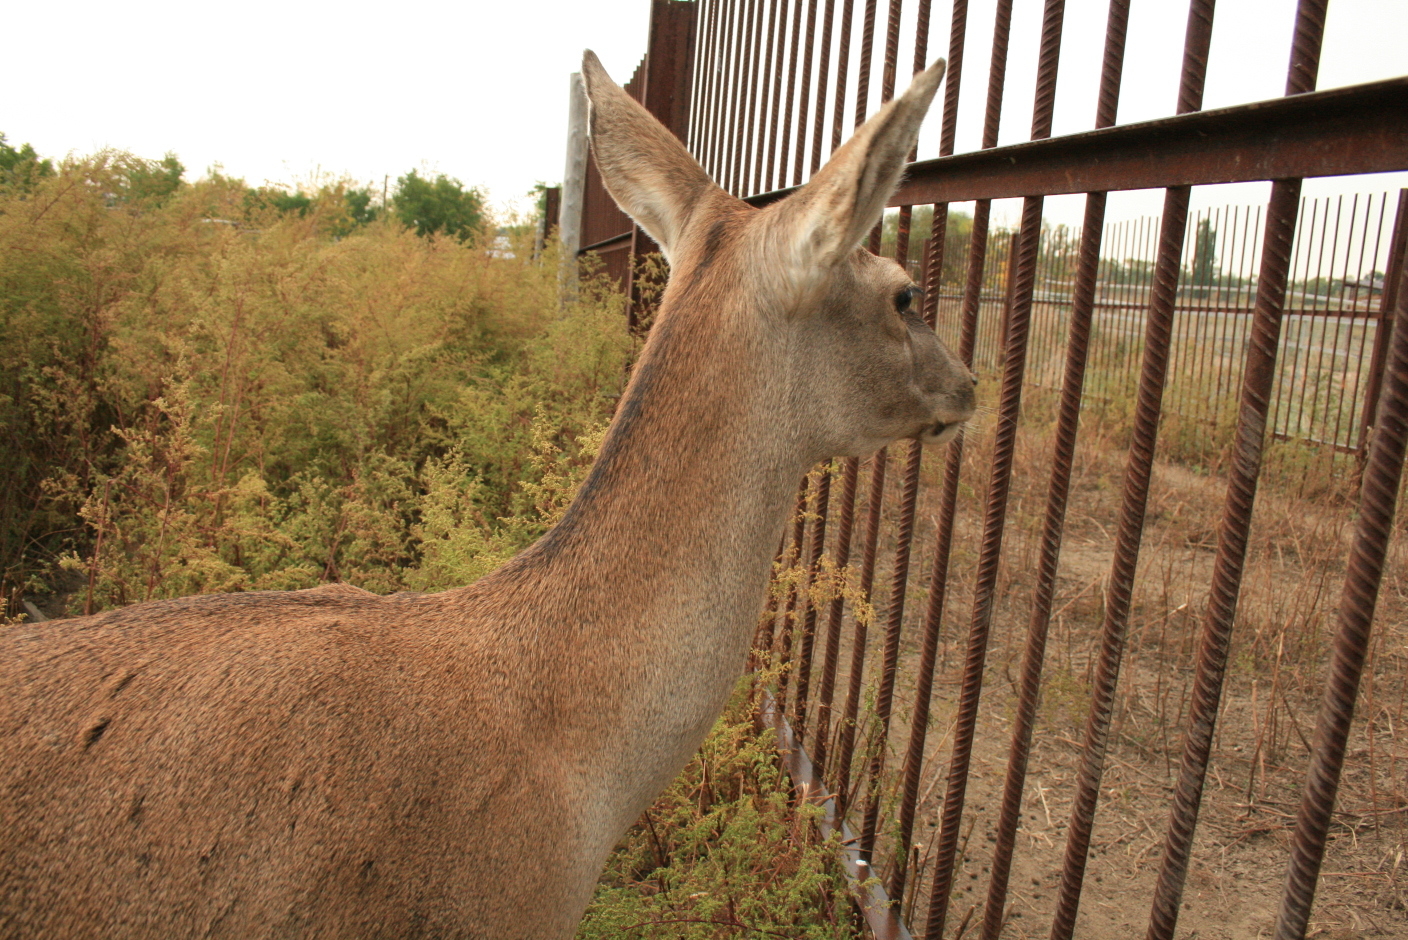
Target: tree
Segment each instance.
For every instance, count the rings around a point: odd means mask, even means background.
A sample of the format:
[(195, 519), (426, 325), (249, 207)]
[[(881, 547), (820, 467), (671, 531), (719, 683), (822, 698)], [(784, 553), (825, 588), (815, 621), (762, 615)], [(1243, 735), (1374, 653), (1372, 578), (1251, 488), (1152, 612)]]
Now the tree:
[(51, 161), (47, 159), (40, 160), (31, 144), (27, 143), (17, 149), (8, 144), (4, 133), (0, 131), (0, 191), (11, 189), (20, 192), (30, 192), (41, 178), (54, 176), (54, 169)]
[(1213, 283), (1217, 274), (1216, 255), (1217, 232), (1212, 226), (1210, 219), (1204, 218), (1199, 221), (1195, 238), (1194, 256), (1190, 276), (1190, 283), (1199, 286), (1207, 286)]
[(381, 217), (382, 211), (379, 207), (372, 205), (372, 193), (370, 187), (348, 188), (343, 195), (349, 222), (353, 228), (367, 225)]
[(484, 196), (477, 188), (466, 188), (459, 180), (439, 174), (432, 180), (421, 177), (414, 169), (407, 174), (398, 178), (398, 186), (393, 200), (393, 210), (396, 218), (422, 236), (444, 233), (464, 243), (480, 232), (483, 223)]
[[(971, 236), (972, 218), (968, 213), (952, 209), (947, 216), (945, 247), (941, 283), (950, 286), (958, 282), (966, 266), (966, 245)], [(918, 257), (919, 247), (923, 240), (931, 236), (933, 220), (931, 206), (918, 206), (913, 209), (909, 235), (911, 257)], [(882, 221), (882, 236), (881, 255), (892, 258), (897, 238), (898, 212), (888, 210)]]
[(133, 158), (121, 164), (126, 183), (122, 197), (125, 202), (142, 202), (159, 206), (181, 187), (185, 169), (174, 153), (168, 152), (160, 161)]

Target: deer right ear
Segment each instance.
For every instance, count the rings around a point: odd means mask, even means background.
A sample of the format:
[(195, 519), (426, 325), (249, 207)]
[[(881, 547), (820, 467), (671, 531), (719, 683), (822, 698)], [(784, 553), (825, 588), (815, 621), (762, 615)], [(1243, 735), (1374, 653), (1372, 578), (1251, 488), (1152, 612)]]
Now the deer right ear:
[(622, 210), (632, 217), (662, 248), (668, 261), (692, 209), (707, 192), (718, 188), (678, 139), (644, 108), (613, 82), (592, 50), (584, 53), (582, 71), (589, 102), (589, 131), (596, 164), (607, 189)]
[(916, 77), (903, 95), (891, 101), (874, 114), (806, 185), (778, 205), (774, 234), (790, 262), (788, 272), (794, 287), (805, 294), (827, 276), (831, 267), (850, 255), (881, 218), (885, 205), (898, 185), (904, 166), (917, 141), (918, 132), (945, 72), (945, 62), (941, 59)]

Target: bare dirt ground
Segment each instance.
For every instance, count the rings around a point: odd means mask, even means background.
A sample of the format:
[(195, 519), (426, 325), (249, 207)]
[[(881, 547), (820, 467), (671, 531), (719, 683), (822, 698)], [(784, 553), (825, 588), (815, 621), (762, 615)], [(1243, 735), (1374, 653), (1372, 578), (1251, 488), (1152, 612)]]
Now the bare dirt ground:
[[(1261, 487), (1223, 703), (1177, 936), (1194, 940), (1251, 940), (1272, 935), (1296, 808), (1316, 720), (1352, 527), (1352, 507), (1332, 479), (1284, 461)], [(1114, 722), (1076, 936), (1096, 940), (1143, 936), (1159, 862), (1225, 490), (1214, 456), (1202, 473), (1161, 458), (1152, 488)], [(1122, 442), (1088, 420), (1078, 454), (1044, 674), (1044, 685), (1011, 884), (1006, 938), (1047, 937), (1067, 830), (1120, 502), (1125, 453)], [(1378, 604), (1375, 631), (1309, 935), (1322, 938), (1408, 937), (1408, 731), (1402, 726), (1408, 685), (1408, 549), (1401, 520)], [(1050, 442), (1039, 431), (1021, 436), (964, 826), (971, 824), (948, 921), (950, 937), (973, 908), (966, 936), (975, 936), (981, 919), (1009, 744), (1050, 465)], [(917, 831), (921, 856), (936, 830), (971, 599), (991, 436), (980, 429), (969, 439)], [(888, 764), (895, 769), (906, 737), (927, 577), (943, 454), (926, 457), (901, 663), (896, 724)], [(876, 602), (883, 616), (891, 548), (882, 544)], [(927, 893), (931, 873), (924, 863), (918, 880)], [(874, 663), (882, 630), (872, 630)]]

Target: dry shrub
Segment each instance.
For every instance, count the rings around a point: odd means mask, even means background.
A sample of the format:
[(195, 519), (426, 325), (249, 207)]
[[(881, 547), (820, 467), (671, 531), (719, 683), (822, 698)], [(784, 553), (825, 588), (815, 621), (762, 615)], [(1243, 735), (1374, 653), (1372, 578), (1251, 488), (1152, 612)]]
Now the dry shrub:
[[(387, 221), (352, 227), (338, 186), (321, 189), (305, 212), (279, 212), (239, 182), (217, 177), (148, 198), (130, 183), (152, 166), (120, 153), (67, 162), (28, 194), (0, 193), (0, 429), (17, 445), (5, 451), (0, 536), (6, 595), (65, 585), (56, 560), (72, 571), (78, 611), (199, 592), (298, 587), (339, 579), (378, 591), (446, 585), (444, 576), (415, 575), (427, 534), (443, 535), (449, 486), (457, 491), (454, 521), (474, 520), (493, 559), (521, 546), (543, 529), (530, 489), (589, 462), (592, 447), (581, 447), (608, 419), (635, 347), (623, 328), (620, 296), (590, 276), (571, 304), (559, 303), (555, 246), (535, 258), (529, 233), (519, 233), (508, 251), (415, 234)], [(467, 562), (451, 567), (458, 576), (484, 568)]]

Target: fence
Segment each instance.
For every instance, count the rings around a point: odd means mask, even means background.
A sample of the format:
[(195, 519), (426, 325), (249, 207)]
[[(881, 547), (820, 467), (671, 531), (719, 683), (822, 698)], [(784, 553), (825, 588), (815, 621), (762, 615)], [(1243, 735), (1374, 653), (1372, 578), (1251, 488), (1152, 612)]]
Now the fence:
[[(1315, 93), (1325, 4), (1302, 0), (1296, 11), (1285, 98), (1202, 112), (1201, 100), (1213, 26), (1212, 0), (1191, 0), (1175, 116), (1116, 125), (1129, 2), (1111, 0), (1092, 132), (1051, 137), (1064, 13), (1062, 0), (1045, 0), (1040, 23), (1031, 143), (996, 147), (1010, 49), (1012, 0), (996, 0), (981, 149), (955, 154), (956, 131), (970, 17), (965, 0), (954, 0), (946, 43), (949, 58), (937, 158), (914, 162), (891, 204), (898, 208), (892, 254), (921, 263), (929, 320), (947, 330), (961, 357), (1000, 371), (992, 440), (950, 444), (933, 485), (921, 486), (923, 451), (916, 444), (813, 474), (801, 493), (778, 569), (786, 575), (759, 629), (761, 652), (787, 663), (769, 707), (802, 796), (826, 806), (826, 827), (856, 834), (843, 855), (870, 928), (880, 937), (997, 937), (1011, 924), (1018, 833), (1034, 811), (1028, 792), (1070, 806), (1058, 874), (1027, 898), (1055, 938), (1072, 938), (1089, 879), (1098, 809), (1107, 819), (1119, 809), (1100, 799), (1121, 739), (1111, 734), (1134, 614), (1163, 632), (1202, 620), (1175, 711), (1183, 742), (1158, 787), (1169, 803), (1162, 836), (1152, 832), (1143, 852), (1159, 852), (1156, 881), (1147, 888), (1147, 937), (1172, 938), (1183, 905), (1242, 591), (1266, 429), (1343, 448), (1365, 445), (1354, 537), (1331, 544), (1347, 571), (1289, 847), (1278, 862), (1277, 938), (1304, 937), (1320, 872), (1380, 590), (1408, 438), (1408, 289), (1403, 288), (1405, 225), (1390, 236), (1377, 299), (1336, 293), (1333, 303), (1313, 284), (1350, 255), (1317, 253), (1315, 232), (1354, 230), (1388, 203), (1300, 201), (1301, 178), (1408, 169), (1408, 78)], [(801, 184), (851, 128), (895, 92), (903, 35), (911, 37), (914, 68), (930, 60), (930, 3), (892, 0), (882, 24), (874, 0), (653, 0), (650, 49), (628, 88), (680, 137), (729, 192), (762, 206)], [(1110, 552), (1094, 587), (1096, 637), (1082, 646), (1086, 679), (1072, 702), (1084, 713), (1082, 738), (1057, 795), (1030, 774), (1039, 702), (1066, 664), (1047, 664), (1051, 627), (1083, 593), (1056, 604), (1059, 575), (1080, 549), (1064, 542), (1083, 406), (1113, 395), (1111, 373), (1132, 400)], [(1181, 605), (1138, 593), (1160, 417), (1171, 408), (1229, 422), (1231, 394), (1238, 396), (1220, 524), (1208, 565), (1190, 565), (1179, 581), (1207, 586)], [(1011, 502), (1024, 394), (1033, 385), (1059, 390), (1040, 511), (1024, 537), (1022, 499)], [(580, 245), (598, 252), (632, 290), (633, 260), (650, 246), (587, 172)], [(979, 733), (994, 667), (1010, 680), (1002, 786), (988, 789)], [(1265, 208), (1189, 218), (1191, 186), (1272, 180)], [(1043, 197), (1086, 193), (1084, 224), (1060, 251), (1041, 252)], [(1104, 226), (1107, 191), (1165, 189), (1159, 219)], [(995, 619), (1019, 608), (1027, 639), (1004, 664), (990, 662)], [(858, 617), (841, 598), (814, 589), (841, 570), (874, 605), (875, 615)], [(1021, 226), (1008, 240), (991, 232), (991, 200), (1022, 197)], [(1214, 229), (1238, 245), (1238, 267), (1207, 265), (1207, 231)], [(973, 202), (970, 236), (959, 244), (948, 239), (951, 203)], [(933, 695), (949, 642), (959, 653), (953, 695)], [(1337, 397), (1324, 388), (1352, 356), (1370, 365)], [(932, 206), (934, 238), (912, 245), (913, 206)], [(960, 492), (983, 494), (980, 521), (959, 518)], [(1002, 573), (1020, 564), (1032, 581), (1017, 600)], [(946, 625), (960, 599), (970, 611), (963, 636)], [(1133, 256), (1150, 264), (1116, 277), (1114, 266)], [(1274, 748), (1279, 732), (1256, 732), (1255, 749)], [(972, 570), (961, 593), (954, 576), (965, 563)], [(1378, 400), (1372, 422), (1353, 420)], [(983, 849), (969, 841), (980, 819)]]
[[(1273, 437), (1327, 446), (1343, 454), (1362, 455), (1376, 402), (1371, 396), (1370, 366), (1380, 359), (1389, 333), (1383, 329), (1383, 280), (1396, 220), (1408, 205), (1408, 194), (1354, 194), (1303, 201), (1298, 211), (1270, 416)], [(1163, 410), (1192, 420), (1210, 448), (1229, 445), (1255, 302), (1262, 230), (1260, 206), (1230, 206), (1197, 212), (1188, 218), (1174, 311), (1173, 342)], [(1086, 405), (1133, 398), (1143, 346), (1144, 316), (1151, 299), (1160, 219), (1148, 217), (1105, 225), (1095, 289), (1085, 390)], [(1038, 242), (1025, 382), (1029, 385), (1060, 392), (1082, 231), (1045, 227)], [(981, 374), (996, 374), (1001, 368), (1004, 330), (1008, 319), (1016, 232), (995, 232), (987, 256), (973, 366)], [(962, 270), (957, 266), (939, 276), (938, 328), (943, 339), (957, 347), (963, 297)], [(967, 239), (960, 234), (949, 241), (965, 257)], [(910, 263), (915, 275), (922, 278), (922, 256)]]

